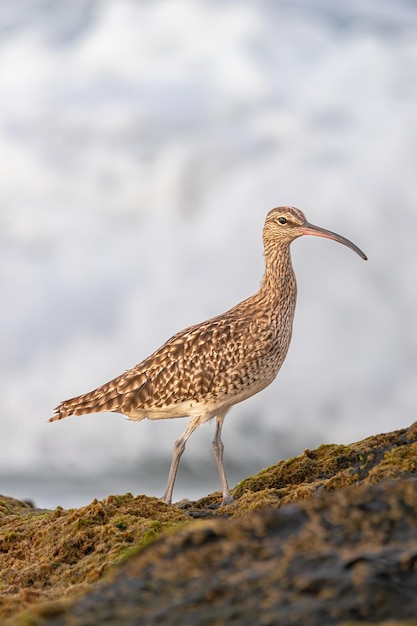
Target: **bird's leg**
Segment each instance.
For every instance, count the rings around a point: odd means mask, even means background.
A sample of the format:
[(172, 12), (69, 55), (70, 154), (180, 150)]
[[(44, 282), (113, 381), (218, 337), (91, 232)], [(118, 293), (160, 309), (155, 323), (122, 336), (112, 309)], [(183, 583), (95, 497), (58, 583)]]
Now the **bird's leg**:
[(224, 446), (221, 437), (221, 431), (226, 413), (216, 416), (216, 426), (215, 435), (212, 444), (213, 451), (216, 461), (220, 478), (223, 496), (222, 505), (226, 505), (233, 501), (229, 488), (223, 461), (223, 452)]
[(172, 499), (172, 494), (177, 473), (181, 457), (185, 449), (185, 446), (188, 439), (194, 431), (203, 421), (200, 415), (191, 419), (184, 433), (179, 439), (175, 441), (173, 453), (166, 490), (162, 500), (168, 504), (170, 504)]

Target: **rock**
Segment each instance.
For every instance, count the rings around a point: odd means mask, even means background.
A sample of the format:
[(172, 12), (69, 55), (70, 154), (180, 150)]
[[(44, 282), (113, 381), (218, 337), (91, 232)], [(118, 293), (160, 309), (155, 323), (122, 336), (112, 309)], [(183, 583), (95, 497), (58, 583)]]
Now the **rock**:
[(325, 446), (280, 463), (240, 483), (234, 490), (236, 501), (224, 508), (213, 508), (222, 497), (218, 494), (174, 508), (147, 496), (113, 496), (78, 510), (28, 513), (25, 506), (8, 506), (11, 511), (0, 516), (1, 605), (4, 617), (25, 606), (31, 610), (9, 620), (7, 624), (89, 625), (94, 624), (274, 624), (323, 624), (417, 620), (417, 423), (406, 429), (369, 438), (350, 446)]

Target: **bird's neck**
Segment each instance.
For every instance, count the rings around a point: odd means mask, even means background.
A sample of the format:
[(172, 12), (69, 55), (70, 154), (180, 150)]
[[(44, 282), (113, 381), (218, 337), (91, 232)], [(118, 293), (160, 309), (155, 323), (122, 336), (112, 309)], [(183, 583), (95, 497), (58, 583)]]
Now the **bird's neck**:
[(295, 275), (293, 269), (291, 259), (289, 245), (280, 247), (269, 246), (265, 245), (265, 270), (258, 295), (267, 300), (273, 305), (279, 305), (282, 303), (295, 306), (296, 294), (297, 291)]

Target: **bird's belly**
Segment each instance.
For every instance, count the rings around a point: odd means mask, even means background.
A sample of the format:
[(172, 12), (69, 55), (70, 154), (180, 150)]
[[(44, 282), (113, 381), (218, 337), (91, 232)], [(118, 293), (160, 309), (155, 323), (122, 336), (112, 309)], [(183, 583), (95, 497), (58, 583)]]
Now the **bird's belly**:
[(193, 417), (205, 414), (211, 414), (206, 418), (214, 417), (217, 410), (225, 403), (221, 403), (210, 401), (199, 401), (192, 399), (161, 407), (154, 407), (147, 409), (135, 409), (124, 414), (129, 420), (138, 421), (145, 419), (155, 420), (188, 417)]

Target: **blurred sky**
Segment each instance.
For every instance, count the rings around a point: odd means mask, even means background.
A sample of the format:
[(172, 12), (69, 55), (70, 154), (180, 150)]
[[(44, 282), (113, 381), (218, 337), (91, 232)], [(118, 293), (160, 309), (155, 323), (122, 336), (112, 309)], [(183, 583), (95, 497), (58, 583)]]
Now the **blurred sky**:
[[(417, 330), (416, 319), (417, 137), (417, 3), (405, 0), (370, 2), (315, 0), (247, 2), (196, 0), (64, 0), (54, 3), (44, 0), (0, 1), (0, 294), (0, 409), (3, 452), (0, 458), (0, 490), (16, 496), (33, 496), (46, 505), (69, 503), (68, 483), (73, 481), (74, 504), (84, 487), (92, 497), (109, 489), (163, 492), (174, 439), (186, 426), (186, 421), (131, 424), (116, 415), (89, 416), (48, 424), (54, 406), (63, 399), (89, 390), (137, 363), (179, 329), (225, 310), (257, 289), (263, 270), (261, 231), (266, 212), (275, 205), (292, 204), (305, 211), (309, 220), (352, 239), (370, 256), (367, 263), (334, 242), (310, 238), (295, 242), (292, 252), (300, 291), (292, 347), (278, 380), (266, 391), (232, 410), (224, 425), (225, 459), (234, 481), (281, 458), (327, 441), (345, 442), (410, 424), (416, 416)], [(218, 486), (211, 451), (212, 428), (208, 426), (190, 440), (182, 462), (188, 471), (177, 494), (189, 494), (186, 480), (209, 478), (211, 490)]]

